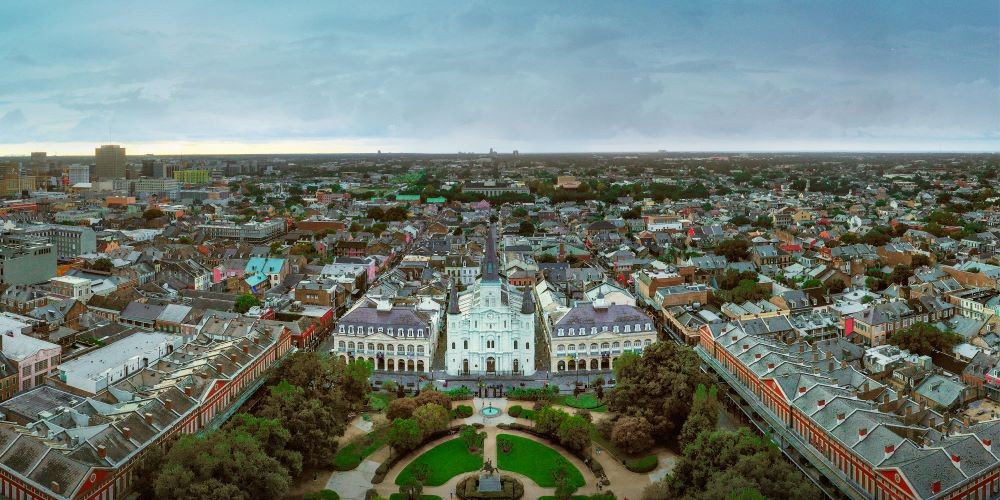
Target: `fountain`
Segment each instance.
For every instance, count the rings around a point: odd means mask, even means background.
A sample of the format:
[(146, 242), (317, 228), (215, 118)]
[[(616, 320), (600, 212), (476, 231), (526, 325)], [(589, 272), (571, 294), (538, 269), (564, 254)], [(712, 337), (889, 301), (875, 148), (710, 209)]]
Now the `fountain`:
[(500, 414), (500, 409), (492, 406), (492, 402), (490, 401), (489, 406), (483, 407), (481, 411), (484, 417), (494, 417)]

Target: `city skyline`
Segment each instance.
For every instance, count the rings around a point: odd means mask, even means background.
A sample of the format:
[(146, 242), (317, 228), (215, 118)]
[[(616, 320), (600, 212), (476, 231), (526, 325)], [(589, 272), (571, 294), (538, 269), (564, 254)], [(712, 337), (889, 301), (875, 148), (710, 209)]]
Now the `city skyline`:
[(90, 155), (97, 144), (122, 144), (133, 154), (309, 153), (502, 151), (541, 152), (656, 151), (997, 151), (1000, 147), (1000, 7), (994, 2), (969, 2), (960, 10), (934, 3), (892, 2), (825, 5), (770, 2), (746, 5), (576, 3), (572, 12), (561, 5), (517, 2), (502, 4), (391, 3), (374, 5), (300, 4), (293, 10), (275, 7), (241, 10), (234, 4), (173, 3), (153, 11), (101, 2), (46, 8), (29, 2), (0, 5), (0, 38), (7, 49), (0, 56), (10, 70), (0, 77), (0, 155), (26, 155), (35, 150), (57, 155)]

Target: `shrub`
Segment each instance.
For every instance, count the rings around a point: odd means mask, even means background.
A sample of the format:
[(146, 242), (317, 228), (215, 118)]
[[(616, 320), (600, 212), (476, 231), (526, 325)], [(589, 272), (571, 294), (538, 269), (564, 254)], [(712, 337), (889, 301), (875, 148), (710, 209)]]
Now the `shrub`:
[(600, 420), (596, 425), (596, 428), (601, 437), (607, 439), (611, 439), (611, 438), (615, 424), (615, 420), (608, 418)]
[(508, 414), (512, 417), (516, 418), (520, 416), (523, 410), (522, 406), (518, 405), (513, 405), (515, 406), (511, 406), (508, 410)]
[(647, 473), (653, 471), (658, 466), (658, 458), (654, 455), (649, 455), (636, 459), (629, 459), (624, 461), (624, 465), (629, 471), (637, 473)]
[(437, 404), (448, 410), (452, 409), (452, 398), (448, 395), (442, 392), (434, 390), (428, 390), (422, 392), (413, 399), (417, 402), (416, 406), (422, 406), (431, 403)]
[(456, 416), (459, 418), (467, 418), (472, 416), (474, 412), (473, 408), (468, 405), (459, 405), (455, 410)]
[(318, 492), (314, 492), (308, 493), (303, 496), (304, 500), (340, 500), (339, 494), (332, 490), (325, 489)]
[(456, 401), (460, 400), (464, 400), (471, 399), (473, 395), (472, 391), (467, 386), (462, 386), (444, 391), (451, 399)]
[(413, 412), (417, 407), (418, 405), (415, 399), (411, 398), (398, 398), (389, 403), (386, 415), (387, 420), (391, 422), (396, 419), (406, 419), (411, 417)]

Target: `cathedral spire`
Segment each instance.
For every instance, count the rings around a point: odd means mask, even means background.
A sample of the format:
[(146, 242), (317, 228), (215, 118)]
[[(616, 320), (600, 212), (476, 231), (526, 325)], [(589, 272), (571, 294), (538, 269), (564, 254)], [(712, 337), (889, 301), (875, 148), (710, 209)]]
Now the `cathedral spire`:
[(495, 226), (490, 224), (489, 229), (489, 233), (487, 237), (483, 260), (481, 281), (488, 282), (496, 282), (500, 281), (498, 252), (497, 254)]
[(457, 290), (457, 283), (452, 282), (449, 294), (448, 314), (460, 314), (459, 302)]
[(523, 292), (522, 299), (521, 314), (534, 314), (535, 310), (535, 306), (532, 287), (526, 285)]

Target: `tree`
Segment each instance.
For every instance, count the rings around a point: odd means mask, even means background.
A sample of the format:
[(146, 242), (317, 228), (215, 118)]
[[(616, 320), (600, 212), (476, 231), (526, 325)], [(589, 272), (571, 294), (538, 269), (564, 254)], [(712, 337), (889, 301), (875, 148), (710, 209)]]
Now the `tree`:
[(653, 436), (660, 440), (666, 440), (676, 435), (680, 422), (684, 421), (689, 413), (696, 387), (700, 384), (710, 384), (710, 378), (700, 370), (700, 359), (690, 348), (679, 346), (671, 342), (657, 342), (644, 349), (640, 362), (631, 362), (622, 367), (616, 367), (617, 384), (606, 399), (609, 409), (625, 416), (642, 416), (653, 426)]
[(731, 262), (743, 261), (748, 257), (750, 245), (748, 241), (744, 239), (727, 239), (720, 241), (714, 252), (718, 255), (726, 257), (727, 260)]
[(525, 236), (530, 236), (534, 234), (534, 225), (529, 221), (521, 221), (519, 225), (518, 234)]
[(107, 258), (103, 257), (97, 259), (91, 264), (90, 268), (97, 271), (108, 272), (112, 271), (113, 267), (113, 262)]
[(302, 473), (303, 465), (302, 453), (286, 448), (292, 436), (288, 429), (284, 428), (280, 420), (263, 418), (244, 413), (237, 413), (226, 425), (227, 429), (235, 433), (243, 433), (251, 436), (266, 450), (268, 454), (277, 459), (293, 478)]
[(889, 281), (893, 283), (902, 285), (907, 284), (909, 278), (914, 274), (910, 267), (903, 264), (897, 264), (893, 269), (889, 277)]
[(413, 412), (413, 419), (417, 421), (424, 439), (447, 429), (450, 419), (448, 410), (437, 404), (429, 403), (418, 407)]
[(404, 419), (412, 417), (414, 411), (418, 405), (414, 398), (398, 398), (390, 402), (386, 414), (386, 418), (391, 421), (400, 418)]
[(280, 420), (282, 424), (292, 434), (287, 444), (288, 449), (301, 453), (303, 464), (311, 468), (324, 465), (337, 450), (339, 436), (344, 432), (347, 413), (346, 403), (308, 397), (304, 389), (285, 382), (271, 387), (259, 413), (261, 417)]
[(936, 351), (950, 353), (954, 346), (964, 341), (964, 337), (957, 333), (950, 331), (942, 331), (930, 323), (918, 322), (909, 327), (895, 331), (888, 339), (888, 342), (912, 353), (922, 355), (929, 355)]
[(234, 304), (234, 311), (241, 314), (248, 312), (252, 307), (259, 306), (261, 303), (253, 294), (244, 294), (237, 297)]
[(558, 500), (570, 500), (579, 487), (570, 478), (565, 465), (561, 464), (551, 472), (555, 483), (556, 483), (555, 496)]
[(551, 436), (555, 436), (563, 422), (570, 416), (565, 411), (549, 406), (547, 406), (536, 412), (534, 420), (535, 430), (540, 433)]
[(653, 445), (652, 432), (652, 427), (648, 421), (643, 416), (622, 416), (615, 423), (611, 435), (611, 439), (613, 443), (627, 453), (634, 454), (642, 453), (647, 450)]
[(288, 472), (277, 459), (271, 457), (253, 437), (243, 432), (216, 431), (200, 438), (193, 435), (181, 436), (164, 458), (164, 465), (155, 483), (155, 494), (158, 499), (193, 498), (203, 499), (216, 498), (247, 499), (260, 498), (282, 498), (287, 493), (291, 479)]
[[(702, 432), (692, 444), (686, 446), (671, 475), (666, 477), (662, 484), (652, 487), (649, 491), (658, 489), (667, 493), (663, 498), (679, 498), (706, 499), (726, 498), (733, 494), (753, 489), (765, 498), (811, 499), (820, 495), (813, 485), (793, 466), (785, 459), (771, 442), (757, 436), (747, 429), (743, 428), (736, 432), (720, 431)], [(643, 498), (649, 497), (646, 491)]]
[(476, 452), (485, 438), (486, 433), (480, 433), (473, 425), (463, 425), (459, 433), (460, 438), (461, 438), (470, 452)]
[(143, 212), (142, 217), (147, 221), (163, 217), (164, 213), (163, 211), (157, 208), (149, 208)]
[(621, 377), (621, 372), (627, 369), (627, 367), (634, 363), (641, 361), (641, 356), (631, 351), (626, 351), (621, 354), (614, 362), (612, 367), (615, 378), (618, 379)]
[(679, 435), (679, 441), (682, 447), (692, 443), (701, 432), (712, 431), (716, 427), (720, 410), (716, 394), (716, 388), (707, 389), (705, 385), (699, 385), (696, 390), (691, 409)]
[(440, 391), (435, 390), (424, 390), (414, 398), (417, 403), (417, 406), (421, 406), (426, 404), (433, 403), (441, 406), (448, 410), (450, 410), (452, 406), (452, 401), (450, 396)]
[(586, 419), (580, 416), (569, 416), (563, 420), (558, 429), (557, 436), (561, 444), (569, 450), (574, 452), (579, 453), (585, 450), (589, 447), (591, 441), (590, 432), (591, 425)]
[(421, 444), (423, 438), (419, 425), (415, 419), (404, 419), (396, 418), (392, 423), (387, 437), (387, 441), (392, 447), (401, 452), (412, 450)]

